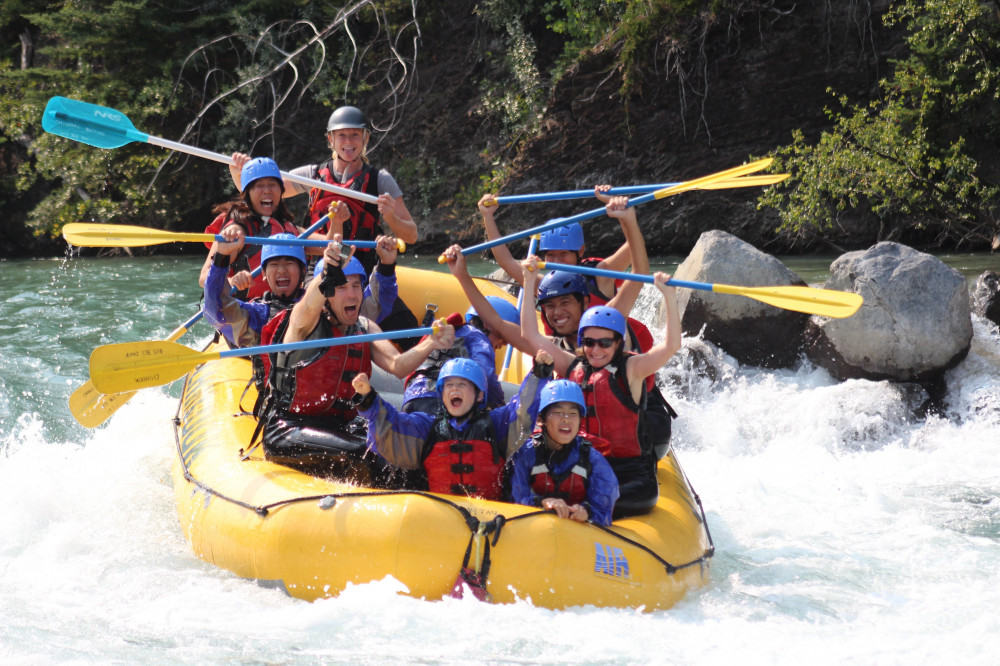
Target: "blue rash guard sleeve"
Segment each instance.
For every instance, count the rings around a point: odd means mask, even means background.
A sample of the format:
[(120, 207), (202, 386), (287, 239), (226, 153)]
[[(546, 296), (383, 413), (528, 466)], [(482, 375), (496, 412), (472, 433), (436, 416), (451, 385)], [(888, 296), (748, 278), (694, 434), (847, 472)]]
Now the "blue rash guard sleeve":
[(610, 465), (601, 453), (591, 447), (589, 454), (591, 465), (591, 476), (587, 494), (587, 501), (590, 505), (591, 522), (597, 525), (607, 526), (611, 524), (614, 505), (620, 494), (618, 481)]
[(470, 358), (482, 367), (487, 378), (487, 407), (495, 407), (502, 405), (504, 401), (504, 392), (496, 373), (496, 360), (495, 351), (487, 336), (481, 331), (467, 324), (459, 330), (470, 329), (466, 336), (466, 345)]
[(541, 379), (531, 372), (524, 379), (517, 395), (508, 403), (491, 411), (489, 415), (492, 421), (499, 442), (503, 443), (507, 460), (531, 436), (537, 418), (540, 394), (543, 387), (550, 380)]
[(372, 272), (364, 293), (364, 299), (360, 313), (377, 324), (379, 324), (392, 313), (395, 302), (398, 298), (398, 285), (395, 273), (394, 266), (388, 267), (378, 264)]
[(211, 264), (204, 288), (204, 307), (205, 317), (232, 347), (246, 347), (259, 345), (260, 333), (269, 318), (269, 308), (266, 303), (240, 301), (231, 295), (231, 289), (227, 279), (229, 268)]
[(422, 469), (421, 455), (435, 419), (432, 415), (421, 412), (407, 413), (400, 412), (377, 395), (371, 405), (358, 413), (368, 421), (368, 443), (370, 448), (390, 463), (404, 469)]

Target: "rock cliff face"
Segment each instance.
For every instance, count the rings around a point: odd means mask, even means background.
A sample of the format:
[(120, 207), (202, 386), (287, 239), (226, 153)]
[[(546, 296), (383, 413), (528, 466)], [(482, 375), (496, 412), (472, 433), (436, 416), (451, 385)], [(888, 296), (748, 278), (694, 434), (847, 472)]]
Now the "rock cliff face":
[[(877, 80), (889, 72), (886, 60), (901, 41), (882, 27), (881, 16), (888, 2), (808, 3), (776, 0), (730, 24), (713, 26), (707, 33), (700, 54), (684, 84), (655, 70), (644, 74), (640, 94), (625, 101), (618, 94), (621, 81), (610, 52), (594, 53), (561, 80), (550, 100), (542, 134), (517, 157), (513, 176), (502, 192), (509, 194), (583, 188), (606, 182), (623, 185), (685, 180), (729, 168), (790, 142), (794, 128), (813, 139), (829, 124), (823, 108), (835, 105), (828, 89), (849, 95), (853, 102), (863, 103), (875, 92)], [(483, 49), (458, 13), (438, 22), (446, 33), (426, 47), (419, 102), (392, 138), (393, 154), (426, 155), (454, 169), (482, 164), (480, 132), (485, 131), (475, 114), (478, 49)], [(693, 193), (644, 205), (638, 214), (651, 254), (686, 254), (705, 230), (720, 229), (771, 253), (830, 248), (819, 241), (795, 241), (775, 236), (776, 215), (756, 210), (756, 188)], [(446, 238), (467, 228), (476, 211), (455, 208), (446, 199), (421, 220), (426, 246), (440, 248)], [(498, 223), (514, 227), (595, 208), (596, 201), (529, 204), (497, 212)], [(837, 243), (844, 248), (868, 247), (875, 239), (862, 220), (845, 219)], [(615, 226), (594, 221), (586, 227), (589, 249), (606, 253), (621, 240)]]

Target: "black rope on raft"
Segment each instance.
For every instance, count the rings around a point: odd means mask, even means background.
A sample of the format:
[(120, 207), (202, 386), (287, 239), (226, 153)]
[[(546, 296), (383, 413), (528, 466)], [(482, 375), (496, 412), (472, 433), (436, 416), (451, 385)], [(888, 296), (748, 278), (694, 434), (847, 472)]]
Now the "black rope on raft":
[[(291, 498), (264, 505), (253, 505), (223, 494), (196, 479), (190, 472), (181, 450), (180, 435), (182, 399), (178, 405), (177, 414), (174, 419), (176, 448), (185, 480), (193, 484), (204, 493), (254, 512), (261, 517), (266, 517), (272, 510), (295, 503), (315, 501), (335, 503), (341, 499), (407, 495), (420, 496), (451, 507), (460, 514), (473, 537), (483, 523), (486, 527), (485, 534), (493, 534), (492, 546), (496, 546), (504, 526), (508, 523), (523, 519), (536, 518), (547, 514), (556, 515), (553, 510), (540, 510), (510, 517), (499, 514), (485, 523), (477, 518), (467, 509), (445, 498), (424, 491), (410, 490), (386, 490), (359, 492), (332, 493)], [(714, 555), (714, 546), (700, 497), (692, 490), (692, 495), (698, 506), (701, 518), (710, 546), (698, 559), (679, 565), (670, 563), (649, 547), (604, 526), (592, 525), (610, 536), (627, 543), (645, 552), (661, 564), (670, 575), (687, 568), (703, 565)], [(182, 396), (186, 393), (191, 374), (185, 378)]]

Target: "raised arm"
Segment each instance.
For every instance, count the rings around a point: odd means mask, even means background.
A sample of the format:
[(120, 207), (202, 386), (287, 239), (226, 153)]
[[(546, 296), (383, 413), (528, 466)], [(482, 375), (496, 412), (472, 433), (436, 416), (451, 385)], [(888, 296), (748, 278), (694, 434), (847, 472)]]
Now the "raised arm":
[[(630, 249), (632, 260), (632, 271), (638, 274), (649, 274), (649, 264), (644, 241), (638, 226), (634, 207), (627, 207), (628, 197), (611, 197), (607, 204), (607, 214), (619, 220), (626, 238), (626, 242)], [(625, 316), (629, 316), (637, 300), (643, 283), (629, 279), (608, 303), (609, 306), (615, 308)]]
[(252, 158), (247, 154), (238, 152), (234, 152), (231, 157), (234, 163), (229, 165), (230, 174), (234, 184), (238, 192), (242, 193), (241, 173), (243, 166)]
[(528, 344), (540, 351), (547, 351), (553, 359), (555, 370), (560, 376), (565, 377), (569, 366), (574, 359), (573, 355), (559, 347), (539, 331), (535, 306), (537, 292), (538, 270), (538, 258), (532, 255), (521, 263), (524, 276), (524, 296), (520, 314), (521, 318), (521, 334)]
[[(435, 322), (437, 333), (426, 337), (419, 343), (405, 352), (401, 353), (387, 340), (375, 341), (371, 343), (371, 355), (373, 364), (400, 378), (404, 378), (411, 373), (436, 349), (450, 349), (454, 341), (454, 327), (448, 324), (443, 319)], [(373, 322), (369, 328), (369, 333), (378, 333), (382, 330)]]
[[(503, 270), (516, 282), (523, 285), (523, 274), (521, 266), (518, 261), (514, 258), (507, 245), (503, 244), (492, 247), (492, 252), (496, 261)], [(483, 218), (488, 240), (494, 240), (501, 237), (500, 233), (494, 219), (495, 212), (498, 207), (495, 194), (485, 194), (478, 203), (478, 208)]]
[[(296, 342), (304, 340), (309, 333), (315, 328), (323, 311), (327, 299), (320, 290), (323, 280), (322, 276), (309, 282), (303, 296), (293, 308), (289, 316), (289, 324), (283, 342)], [(327, 247), (324, 253), (324, 273), (331, 267), (345, 266), (353, 254), (354, 247), (341, 245), (342, 238), (338, 235)], [(341, 250), (349, 253), (345, 259), (341, 255)]]
[(452, 245), (444, 251), (443, 255), (447, 260), (449, 269), (459, 283), (471, 304), (486, 326), (492, 331), (496, 331), (504, 341), (521, 351), (533, 355), (537, 350), (524, 339), (519, 326), (502, 319), (493, 307), (481, 292), (468, 272), (465, 258), (461, 253), (461, 248), (457, 245)]
[(665, 332), (664, 340), (656, 344), (646, 352), (629, 358), (627, 366), (627, 377), (634, 397), (638, 398), (641, 383), (665, 364), (681, 348), (681, 328), (675, 288), (665, 285), (671, 276), (662, 272), (657, 272), (654, 276), (654, 284), (663, 296), (666, 310)]

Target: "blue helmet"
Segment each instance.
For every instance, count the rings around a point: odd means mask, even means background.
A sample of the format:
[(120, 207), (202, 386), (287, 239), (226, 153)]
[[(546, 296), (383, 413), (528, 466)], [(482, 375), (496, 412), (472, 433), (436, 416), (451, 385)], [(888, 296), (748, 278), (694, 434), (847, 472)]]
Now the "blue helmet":
[(448, 361), (441, 367), (436, 384), (436, 388), (439, 393), (443, 393), (443, 387), (446, 379), (452, 377), (458, 377), (469, 381), (476, 386), (483, 395), (484, 400), (487, 389), (487, 379), (485, 373), (478, 363), (468, 358), (455, 358)]
[[(367, 276), (361, 263), (357, 257), (352, 256), (351, 259), (345, 267), (343, 267), (343, 272), (346, 277), (353, 275), (359, 275), (363, 284), (367, 283)], [(314, 279), (321, 277), (325, 264), (325, 259), (320, 259), (315, 266), (313, 274)]]
[[(499, 296), (487, 296), (486, 299), (504, 321), (519, 325), (520, 321), (520, 316), (517, 307), (509, 301)], [(465, 314), (465, 318), (466, 322), (470, 322), (472, 318), (478, 316), (478, 314), (474, 307), (470, 307)]]
[(589, 296), (589, 289), (583, 275), (556, 270), (548, 273), (539, 281), (537, 300), (539, 304), (543, 301), (551, 298), (568, 294), (577, 294), (583, 297)]
[[(571, 224), (542, 232), (540, 236), (537, 250), (540, 253), (552, 250), (557, 251), (563, 250), (574, 251), (580, 251), (584, 245), (583, 229), (579, 223)], [(566, 218), (556, 218), (553, 222)]]
[(538, 412), (541, 413), (549, 406), (555, 403), (562, 402), (570, 402), (579, 406), (581, 411), (581, 415), (585, 415), (587, 410), (584, 395), (580, 386), (576, 383), (569, 380), (561, 379), (548, 382), (543, 388), (540, 397), (539, 408)]
[(284, 185), (280, 170), (277, 164), (273, 159), (264, 157), (250, 159), (242, 168), (241, 173), (241, 178), (242, 192), (245, 193), (252, 183), (262, 178), (274, 178), (278, 180), (282, 189)]
[(627, 331), (626, 326), (626, 319), (619, 311), (611, 307), (601, 305), (589, 308), (583, 313), (578, 326), (578, 345), (582, 345), (583, 332), (586, 327), (599, 327), (607, 329), (617, 333), (624, 339)]
[[(272, 259), (278, 257), (286, 257), (295, 259), (301, 263), (303, 271), (306, 265), (306, 259), (304, 247), (299, 245), (290, 246), (286, 245), (265, 245), (261, 251), (261, 266), (265, 269), (268, 262)], [(296, 239), (295, 235), (287, 233), (280, 233), (271, 237), (275, 239)]]

